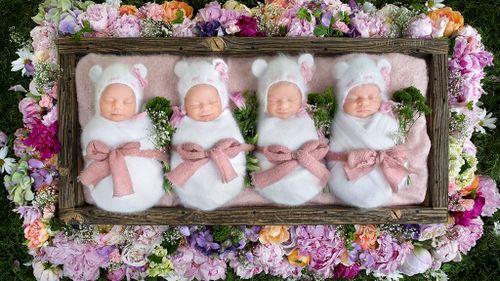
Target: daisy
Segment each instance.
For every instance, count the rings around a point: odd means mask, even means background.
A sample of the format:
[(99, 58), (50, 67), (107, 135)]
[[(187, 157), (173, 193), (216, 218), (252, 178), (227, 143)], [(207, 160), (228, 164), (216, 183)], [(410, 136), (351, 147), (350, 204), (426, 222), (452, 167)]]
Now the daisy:
[(445, 7), (444, 3), (443, 5), (444, 0), (428, 0), (425, 5), (430, 9), (428, 10), (436, 10)]
[[(490, 112), (491, 113), (484, 114), (476, 126), (476, 131), (484, 134), (486, 132), (485, 128), (494, 129), (496, 128), (496, 125), (495, 125), (497, 118), (492, 117), (492, 113)], [(483, 112), (486, 113), (486, 110)]]
[[(11, 71), (15, 72), (16, 71), (22, 70), (22, 75), (25, 76), (23, 75), (29, 76), (27, 75), (33, 74), (28, 72), (33, 68), (32, 63), (33, 58), (34, 56), (28, 49), (24, 47), (16, 52), (17, 55), (18, 53), (19, 58), (11, 63), (12, 66)], [(27, 70), (28, 67), (28, 71)]]
[(8, 152), (8, 148), (7, 146), (0, 148), (0, 174), (6, 172), (10, 175), (15, 164), (15, 160), (14, 158), (6, 157)]

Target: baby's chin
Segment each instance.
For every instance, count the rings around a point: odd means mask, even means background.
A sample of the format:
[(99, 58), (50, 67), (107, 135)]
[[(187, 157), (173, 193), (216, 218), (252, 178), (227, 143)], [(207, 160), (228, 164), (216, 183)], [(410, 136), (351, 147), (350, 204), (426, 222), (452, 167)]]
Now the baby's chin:
[(124, 121), (131, 119), (134, 115), (130, 115), (120, 114), (110, 114), (108, 115), (100, 115), (103, 117), (108, 120), (115, 122), (119, 122)]

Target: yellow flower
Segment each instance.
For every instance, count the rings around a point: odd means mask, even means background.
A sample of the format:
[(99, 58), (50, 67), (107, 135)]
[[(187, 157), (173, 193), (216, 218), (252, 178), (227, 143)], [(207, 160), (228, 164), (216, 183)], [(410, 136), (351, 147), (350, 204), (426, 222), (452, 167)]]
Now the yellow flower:
[(293, 265), (303, 267), (307, 266), (309, 264), (310, 258), (309, 256), (300, 256), (298, 252), (298, 249), (294, 249), (288, 256), (288, 262)]
[(31, 249), (35, 249), (40, 248), (43, 244), (43, 243), (47, 241), (49, 237), (47, 227), (39, 218), (25, 228), (24, 231), (24, 235), (28, 242), (27, 246)]
[(259, 241), (263, 244), (271, 243), (274, 244), (278, 244), (284, 242), (288, 240), (290, 236), (287, 226), (264, 226), (260, 232)]
[(119, 10), (120, 14), (120, 16), (126, 14), (131, 15), (135, 15), (137, 13), (138, 9), (133, 5), (121, 5)]
[(435, 23), (439, 21), (443, 17), (445, 17), (449, 20), (444, 31), (444, 36), (449, 37), (455, 32), (462, 28), (464, 24), (464, 19), (462, 15), (458, 11), (454, 11), (449, 7), (443, 8), (428, 12), (428, 15), (432, 22)]
[(167, 22), (171, 22), (177, 18), (177, 12), (178, 10), (182, 10), (184, 14), (184, 18), (191, 18), (193, 14), (193, 8), (186, 3), (185, 2), (173, 1), (167, 1), (162, 5), (164, 9), (164, 16), (163, 20)]

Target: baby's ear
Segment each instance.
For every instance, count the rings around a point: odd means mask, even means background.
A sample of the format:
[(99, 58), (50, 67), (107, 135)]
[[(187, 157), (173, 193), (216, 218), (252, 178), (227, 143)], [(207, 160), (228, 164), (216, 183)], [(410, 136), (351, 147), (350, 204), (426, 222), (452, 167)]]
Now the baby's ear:
[(348, 63), (344, 62), (338, 62), (340, 63), (336, 63), (332, 69), (332, 73), (335, 79), (340, 79), (345, 73), (349, 67)]
[(385, 59), (381, 59), (377, 62), (377, 66), (387, 85), (388, 84), (390, 83), (390, 74), (392, 66), (391, 66), (390, 62)]
[(135, 70), (139, 73), (142, 78), (146, 78), (148, 71), (145, 65), (141, 64), (134, 64), (133, 66), (133, 70)]
[(221, 79), (221, 80), (226, 81), (227, 81), (228, 77), (228, 67), (224, 60), (220, 59), (214, 59), (212, 62), (213, 68), (218, 72)]
[(91, 80), (95, 83), (100, 77), (103, 71), (102, 67), (99, 65), (95, 65), (91, 67), (89, 71), (89, 76)]
[(188, 62), (184, 60), (180, 60), (182, 61), (177, 62), (174, 68), (174, 72), (176, 75), (176, 76), (180, 78), (186, 74), (187, 74), (188, 64)]
[(258, 59), (254, 61), (252, 65), (252, 73), (255, 75), (253, 76), (259, 77), (263, 74), (266, 69), (268, 65), (268, 63), (263, 59)]

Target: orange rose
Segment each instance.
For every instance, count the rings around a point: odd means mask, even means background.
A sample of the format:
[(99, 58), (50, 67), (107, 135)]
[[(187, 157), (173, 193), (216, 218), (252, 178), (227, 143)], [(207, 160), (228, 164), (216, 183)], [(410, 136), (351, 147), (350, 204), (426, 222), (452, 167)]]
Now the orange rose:
[(131, 15), (135, 15), (137, 13), (138, 9), (133, 5), (121, 5), (119, 11), (121, 16), (125, 14)]
[(438, 22), (442, 17), (446, 17), (448, 18), (448, 22), (445, 29), (444, 34), (445, 37), (449, 37), (455, 32), (461, 28), (464, 24), (464, 19), (462, 15), (458, 11), (454, 11), (449, 7), (445, 7), (440, 9), (439, 9), (429, 12), (428, 15), (432, 21), (434, 23)]
[(309, 256), (300, 256), (298, 252), (299, 252), (298, 249), (294, 249), (288, 256), (288, 262), (293, 265), (303, 267), (307, 266), (309, 264), (310, 258)]
[(25, 238), (29, 241), (28, 242), (27, 246), (31, 249), (35, 249), (40, 248), (43, 244), (43, 243), (47, 241), (49, 237), (46, 225), (39, 219), (37, 219), (32, 223), (25, 228), (24, 231)]
[(264, 226), (260, 232), (259, 241), (264, 244), (270, 243), (274, 244), (278, 244), (284, 242), (288, 240), (290, 236), (287, 226)]
[(475, 177), (472, 184), (466, 187), (459, 191), (462, 196), (465, 196), (471, 193), (476, 191), (478, 189), (479, 185), (479, 178), (480, 177), (476, 176)]
[(354, 242), (360, 244), (363, 250), (372, 249), (374, 249), (376, 245), (377, 235), (377, 229), (375, 225), (357, 225), (355, 226), (356, 230), (356, 233), (355, 231), (356, 238)]
[(168, 1), (170, 2), (166, 2), (163, 4), (164, 12), (164, 21), (169, 22), (174, 21), (177, 17), (177, 12), (178, 10), (182, 10), (184, 14), (184, 18), (191, 18), (193, 13), (193, 8), (186, 3), (185, 2), (173, 1)]

